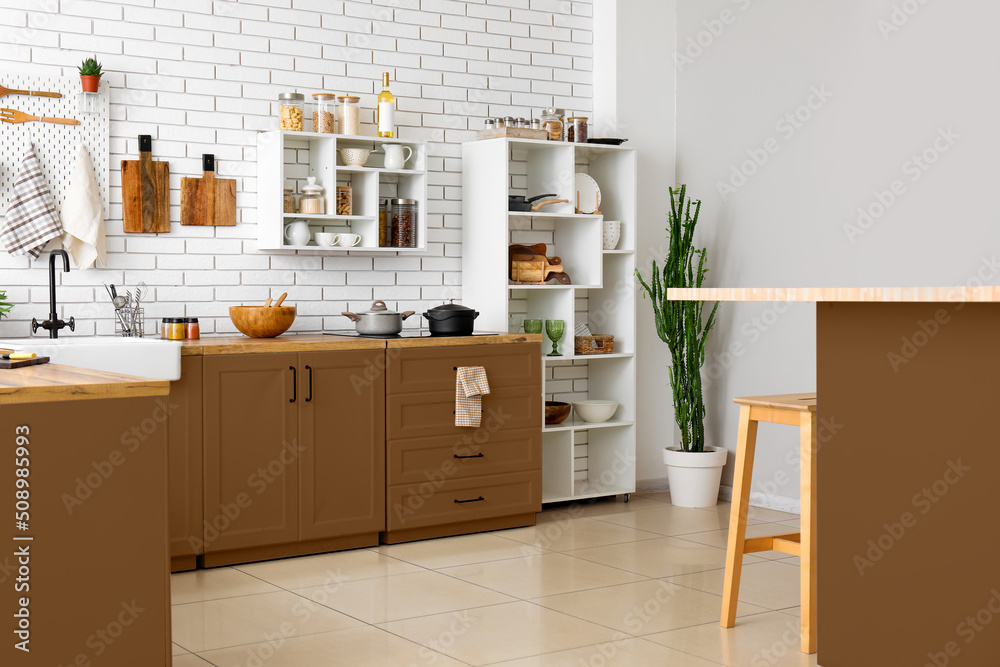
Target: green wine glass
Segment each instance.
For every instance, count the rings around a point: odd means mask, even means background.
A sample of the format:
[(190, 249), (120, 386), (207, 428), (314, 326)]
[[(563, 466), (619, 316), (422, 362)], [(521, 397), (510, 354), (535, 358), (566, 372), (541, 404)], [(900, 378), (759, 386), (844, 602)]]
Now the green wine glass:
[(542, 330), (542, 319), (525, 319), (523, 323), (525, 333), (532, 334), (541, 334)]
[(546, 332), (553, 345), (553, 350), (548, 356), (562, 356), (558, 351), (557, 345), (564, 335), (565, 329), (565, 320), (546, 320), (545, 325)]

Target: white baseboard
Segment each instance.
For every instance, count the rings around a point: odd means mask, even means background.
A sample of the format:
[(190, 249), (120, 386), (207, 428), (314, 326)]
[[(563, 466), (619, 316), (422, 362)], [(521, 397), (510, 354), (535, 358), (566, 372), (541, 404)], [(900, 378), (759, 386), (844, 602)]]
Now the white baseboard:
[[(800, 514), (800, 502), (798, 498), (753, 492), (752, 491), (750, 501), (751, 506), (796, 514)], [(636, 480), (636, 494), (651, 493), (669, 492), (669, 486), (667, 478)], [(719, 501), (730, 502), (732, 498), (733, 490), (731, 486), (720, 486)]]

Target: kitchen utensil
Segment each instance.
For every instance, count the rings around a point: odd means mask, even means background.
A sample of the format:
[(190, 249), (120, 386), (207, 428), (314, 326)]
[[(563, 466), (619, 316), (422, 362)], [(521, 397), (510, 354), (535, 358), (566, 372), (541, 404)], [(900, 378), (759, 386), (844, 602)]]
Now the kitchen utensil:
[(50, 92), (14, 89), (9, 89), (0, 85), (0, 97), (8, 95), (25, 95), (45, 97), (56, 98), (61, 98), (63, 94), (56, 92)]
[(362, 237), (357, 234), (343, 233), (335, 236), (333, 243), (333, 245), (344, 247), (356, 247), (361, 243)]
[[(115, 295), (112, 301), (115, 308), (115, 315), (122, 327), (122, 330), (126, 332), (130, 330), (122, 312), (123, 308), (127, 307), (128, 303), (128, 299), (124, 296)], [(112, 285), (111, 290), (114, 294), (114, 286)]]
[(621, 221), (616, 221), (604, 220), (602, 234), (603, 248), (606, 250), (612, 250), (616, 249), (621, 237)]
[[(382, 144), (381, 146), (385, 154), (384, 164), (384, 168), (389, 169), (403, 169), (406, 163), (412, 156), (414, 150), (408, 146), (397, 144)], [(408, 152), (405, 158), (403, 156), (404, 150)]]
[(383, 300), (374, 301), (369, 311), (359, 313), (347, 312), (341, 312), (355, 323), (357, 333), (363, 335), (396, 335), (402, 330), (402, 324), (404, 320), (413, 315), (415, 311), (406, 311), (402, 313), (389, 310)]
[(569, 403), (557, 401), (545, 401), (545, 423), (549, 425), (559, 424), (565, 420), (570, 414), (573, 406)]
[(510, 269), (509, 277), (515, 284), (541, 284), (553, 277), (561, 284), (571, 284), (571, 279), (564, 271), (559, 257), (546, 258), (545, 254), (546, 244), (536, 244), (529, 246), (517, 244), (512, 244), (508, 250)]
[(588, 138), (587, 143), (593, 144), (604, 145), (611, 145), (618, 146), (629, 140), (628, 139), (618, 138)]
[(532, 319), (525, 319), (523, 323), (525, 333), (532, 334), (541, 334), (543, 326), (543, 320), (531, 318)]
[(0, 108), (0, 121), (10, 123), (41, 122), (66, 125), (79, 125), (81, 122), (75, 119), (55, 117), (44, 117), (34, 116), (14, 109), (4, 108)]
[(315, 240), (318, 246), (328, 247), (336, 245), (337, 234), (326, 232), (317, 232), (315, 235)]
[(285, 226), (284, 236), (291, 246), (304, 246), (308, 244), (311, 238), (312, 234), (307, 222), (302, 220), (295, 220)]
[(135, 305), (132, 311), (129, 331), (135, 335), (141, 336), (141, 326), (138, 330), (136, 327), (141, 305), (141, 301), (147, 292), (147, 288), (145, 282), (141, 282), (136, 286), (135, 299)]
[(568, 203), (567, 199), (551, 199), (543, 201), (538, 201), (543, 198), (548, 197), (557, 197), (557, 194), (543, 194), (528, 198), (524, 196), (516, 195), (508, 195), (508, 211), (521, 212), (537, 211), (545, 206), (557, 203)]
[(595, 423), (600, 423), (608, 421), (615, 413), (619, 404), (617, 401), (605, 400), (586, 400), (582, 401), (573, 402), (573, 407), (577, 415), (586, 422)]
[(127, 233), (166, 233), (170, 231), (169, 207), (169, 163), (165, 161), (153, 161), (151, 155), (151, 135), (139, 135), (139, 160), (121, 160), (122, 200), (123, 229)]
[(552, 352), (546, 356), (562, 356), (558, 351), (557, 345), (564, 335), (565, 329), (565, 320), (546, 320), (545, 325), (546, 334), (552, 342)]
[(230, 319), (239, 331), (252, 338), (272, 338), (278, 336), (287, 331), (296, 318), (296, 306), (230, 306), (229, 311)]
[(236, 179), (217, 179), (215, 171), (215, 159), (213, 154), (202, 154), (203, 178), (181, 178), (181, 224), (200, 226), (236, 226)]
[(32, 352), (11, 352), (0, 355), (0, 360), (10, 360), (12, 361), (28, 359), (33, 359), (37, 357), (36, 353)]
[(336, 151), (340, 154), (341, 159), (346, 166), (364, 166), (367, 161), (369, 156), (373, 151), (373, 149), (357, 148), (341, 148)]
[(428, 320), (428, 329), (432, 335), (472, 335), (474, 330), (474, 322), (480, 313), (472, 308), (459, 304), (454, 304), (452, 299), (450, 303), (436, 306), (427, 310), (422, 316)]
[(39, 357), (35, 356), (34, 358), (8, 359), (0, 359), (0, 369), (14, 369), (24, 367), (44, 364), (50, 362), (50, 357), (46, 356)]
[(283, 292), (279, 297), (277, 301), (275, 302), (274, 307), (281, 307), (281, 305), (287, 296), (287, 292)]
[(270, 297), (268, 297), (265, 303), (265, 307), (270, 307), (272, 303), (272, 298)]
[(576, 212), (582, 214), (600, 214), (599, 208), (601, 201), (601, 192), (599, 187), (595, 180), (587, 174), (581, 173), (576, 173), (574, 179), (575, 187), (577, 199)]

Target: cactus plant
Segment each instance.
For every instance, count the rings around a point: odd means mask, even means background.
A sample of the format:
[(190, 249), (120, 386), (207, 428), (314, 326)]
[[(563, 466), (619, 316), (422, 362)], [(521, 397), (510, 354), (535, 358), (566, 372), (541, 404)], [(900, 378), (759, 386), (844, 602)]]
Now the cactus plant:
[(100, 77), (102, 74), (102, 66), (96, 59), (96, 54), (94, 57), (85, 59), (78, 68), (79, 74), (82, 76), (95, 76)]

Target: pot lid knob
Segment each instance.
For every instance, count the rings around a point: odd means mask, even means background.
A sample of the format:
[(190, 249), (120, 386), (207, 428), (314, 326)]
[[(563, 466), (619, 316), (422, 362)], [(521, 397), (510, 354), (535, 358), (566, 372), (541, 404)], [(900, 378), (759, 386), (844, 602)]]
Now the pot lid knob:
[(372, 303), (371, 311), (386, 311), (387, 307), (383, 300), (379, 300)]

